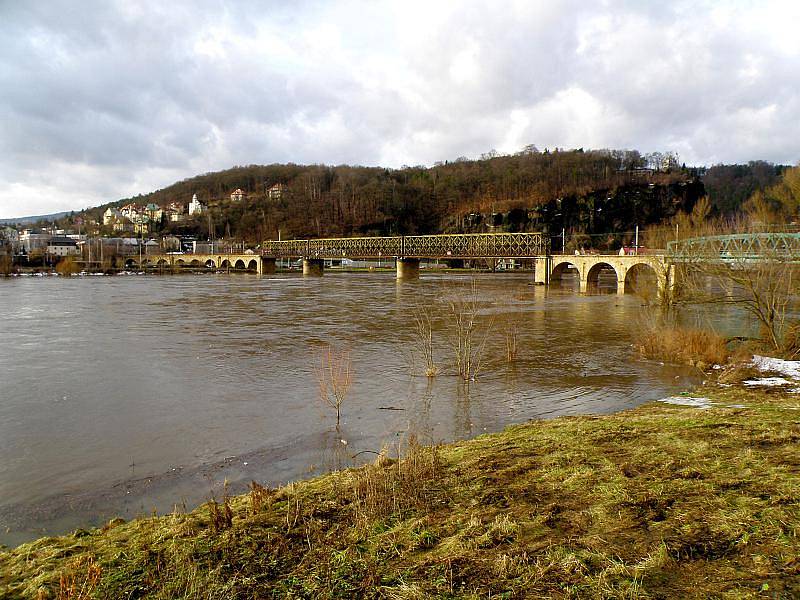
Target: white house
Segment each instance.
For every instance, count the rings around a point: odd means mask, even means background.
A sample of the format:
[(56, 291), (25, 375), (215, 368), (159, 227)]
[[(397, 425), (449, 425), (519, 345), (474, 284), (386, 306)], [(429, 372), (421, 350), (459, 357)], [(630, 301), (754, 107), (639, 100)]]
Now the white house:
[(199, 201), (196, 194), (194, 194), (188, 208), (188, 213), (191, 215), (199, 215), (205, 213), (206, 207), (201, 203)]
[(235, 202), (239, 202), (243, 200), (245, 195), (244, 191), (239, 188), (238, 188), (230, 195), (231, 201)]
[(48, 241), (47, 248), (47, 254), (60, 257), (68, 256), (72, 256), (80, 254), (80, 250), (76, 241), (73, 239), (66, 237), (53, 237)]

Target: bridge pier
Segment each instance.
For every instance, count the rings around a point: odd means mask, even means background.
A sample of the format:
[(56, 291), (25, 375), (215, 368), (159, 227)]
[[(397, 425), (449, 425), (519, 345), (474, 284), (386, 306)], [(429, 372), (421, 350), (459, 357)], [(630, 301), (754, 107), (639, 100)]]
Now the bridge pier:
[(266, 274), (268, 275), (276, 273), (276, 258), (272, 257), (262, 257), (260, 263), (259, 274)]
[(414, 258), (406, 258), (398, 257), (396, 260), (396, 278), (408, 280), (413, 279), (418, 279), (419, 277), (420, 259)]
[(319, 277), (323, 275), (324, 269), (324, 259), (318, 259), (304, 258), (302, 262), (303, 272), (303, 276), (312, 276)]
[(549, 285), (552, 268), (552, 256), (538, 256), (534, 258), (534, 283), (538, 285)]

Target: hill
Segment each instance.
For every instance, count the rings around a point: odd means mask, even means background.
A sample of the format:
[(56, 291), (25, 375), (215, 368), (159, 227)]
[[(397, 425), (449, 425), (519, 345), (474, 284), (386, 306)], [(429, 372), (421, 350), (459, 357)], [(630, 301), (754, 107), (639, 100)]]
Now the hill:
[[(174, 202), (186, 206), (194, 194), (211, 209), (209, 215), (179, 223), (164, 222), (156, 225), (158, 232), (244, 240), (254, 245), (265, 239), (282, 238), (502, 231), (542, 231), (558, 237), (564, 229), (569, 238), (588, 246), (619, 244), (632, 229), (663, 222), (681, 211), (687, 211), (707, 192), (703, 179), (708, 179), (713, 189), (712, 205), (720, 212), (733, 211), (753, 192), (777, 181), (782, 168), (764, 163), (710, 168), (707, 173), (682, 167), (660, 155), (644, 157), (635, 151), (597, 150), (560, 150), (540, 152), (531, 148), (512, 156), (486, 155), (479, 160), (458, 159), (428, 167), (419, 166), (390, 169), (375, 167), (280, 164), (239, 166), (186, 179), (160, 190), (104, 205), (84, 213), (99, 220), (105, 208), (130, 203), (167, 205)], [(230, 196), (235, 189), (244, 191), (244, 200), (234, 202)]]

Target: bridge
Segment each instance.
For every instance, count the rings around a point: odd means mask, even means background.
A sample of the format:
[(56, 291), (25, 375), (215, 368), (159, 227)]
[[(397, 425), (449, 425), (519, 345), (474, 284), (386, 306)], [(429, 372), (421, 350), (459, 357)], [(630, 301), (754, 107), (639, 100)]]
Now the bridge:
[(635, 255), (631, 256), (583, 254), (557, 256), (550, 253), (549, 237), (541, 233), (488, 233), (484, 234), (453, 234), (408, 236), (339, 238), (267, 241), (262, 244), (262, 255), (267, 269), (273, 269), (277, 258), (302, 258), (304, 275), (323, 275), (325, 260), (358, 259), (395, 259), (398, 279), (411, 279), (419, 277), (419, 264), (422, 259), (441, 259), (445, 260), (514, 258), (531, 260), (535, 269), (534, 282), (545, 285), (555, 284), (577, 273), (580, 289), (583, 293), (599, 282), (601, 273), (614, 273), (619, 294), (632, 289), (645, 278), (658, 284), (660, 290), (671, 284), (674, 275), (665, 260), (664, 254)]
[(219, 270), (251, 271), (262, 275), (265, 271), (265, 263), (259, 254), (178, 254), (160, 253), (125, 257), (124, 268), (145, 270), (149, 269), (170, 270), (177, 270), (185, 268), (199, 269), (203, 268)]
[(737, 260), (800, 259), (800, 233), (778, 232), (760, 232), (696, 237), (667, 242), (667, 254), (673, 262), (690, 262), (694, 260), (709, 260), (732, 261)]

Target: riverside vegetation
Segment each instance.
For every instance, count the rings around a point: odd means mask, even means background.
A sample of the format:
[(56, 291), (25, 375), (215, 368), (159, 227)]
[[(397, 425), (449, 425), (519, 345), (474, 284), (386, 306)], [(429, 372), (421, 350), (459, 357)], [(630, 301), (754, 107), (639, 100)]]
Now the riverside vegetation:
[(609, 416), (567, 417), (513, 426), (500, 433), (445, 446), (425, 447), (410, 439), (400, 462), (382, 454), (374, 463), (270, 490), (254, 483), (250, 494), (211, 502), (191, 512), (109, 523), (103, 528), (43, 539), (0, 553), (0, 595), (4, 598), (147, 598), (362, 597), (417, 598), (537, 597), (700, 598), (797, 597), (800, 592), (800, 427), (798, 395), (784, 388), (755, 388), (730, 384), (742, 370), (725, 370), (728, 388), (711, 382), (696, 392), (708, 401), (707, 410), (657, 403)]

